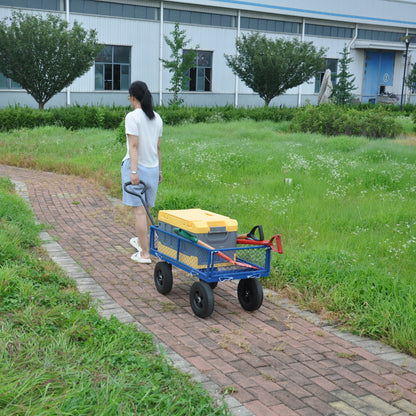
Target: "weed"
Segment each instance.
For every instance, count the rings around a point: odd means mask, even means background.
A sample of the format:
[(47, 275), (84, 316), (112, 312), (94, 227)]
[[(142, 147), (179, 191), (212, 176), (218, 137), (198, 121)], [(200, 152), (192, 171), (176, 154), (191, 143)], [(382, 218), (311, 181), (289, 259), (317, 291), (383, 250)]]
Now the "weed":
[(261, 373), (261, 374), (265, 379), (274, 383), (278, 382), (277, 381), (277, 379), (269, 374), (262, 372)]
[(338, 357), (350, 360), (354, 360), (358, 357), (356, 353), (336, 352)]
[(162, 302), (162, 311), (165, 312), (172, 312), (176, 310), (178, 306), (171, 302)]
[(231, 386), (232, 385), (228, 386), (224, 386), (221, 390), (222, 394), (227, 395), (231, 395), (238, 392), (238, 388), (235, 386)]

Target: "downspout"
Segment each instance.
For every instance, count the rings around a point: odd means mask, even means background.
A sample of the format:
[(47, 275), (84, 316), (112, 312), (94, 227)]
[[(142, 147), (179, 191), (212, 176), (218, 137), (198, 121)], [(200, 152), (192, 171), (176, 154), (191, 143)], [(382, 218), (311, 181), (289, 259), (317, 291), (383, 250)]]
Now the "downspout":
[[(347, 46), (348, 55), (349, 53), (350, 55), (350, 51), (353, 44), (354, 43), (358, 36), (358, 24), (356, 24), (355, 27), (354, 35), (353, 37)], [(363, 85), (362, 83), (361, 90), (361, 102), (362, 100), (362, 96), (363, 92), (362, 87), (363, 89)]]
[[(236, 73), (235, 78), (235, 88), (234, 107), (237, 108), (238, 106), (238, 77)], [(242, 11), (238, 10), (237, 15), (237, 39), (241, 38), (240, 37), (240, 22), (241, 12)]]
[(349, 43), (347, 47), (348, 54), (349, 52), (350, 54), (351, 47), (353, 43), (354, 43), (358, 36), (358, 24), (356, 24), (355, 27), (355, 32), (353, 37)]
[(160, 6), (160, 28), (159, 59), (159, 106), (162, 106), (162, 87), (163, 89), (162, 81), (163, 67), (161, 59), (163, 59), (163, 37), (164, 15), (164, 6), (163, 1), (161, 1)]
[[(69, 27), (70, 21), (69, 2), (69, 0), (66, 0), (65, 8), (66, 10), (66, 20), (68, 24), (68, 28)], [(70, 87), (69, 85), (66, 89), (66, 105), (69, 106), (70, 106)]]
[[(301, 105), (302, 92), (301, 85), (299, 85), (298, 88), (298, 98), (297, 107), (300, 107)], [(303, 18), (302, 21), (301, 41), (302, 42), (304, 41), (305, 31), (305, 18)]]

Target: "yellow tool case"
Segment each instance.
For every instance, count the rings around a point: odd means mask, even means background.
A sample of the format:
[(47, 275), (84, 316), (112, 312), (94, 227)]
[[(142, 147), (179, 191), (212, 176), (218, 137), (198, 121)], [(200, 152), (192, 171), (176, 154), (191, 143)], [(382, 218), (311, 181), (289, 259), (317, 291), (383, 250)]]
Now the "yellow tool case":
[[(193, 234), (200, 240), (216, 249), (232, 248), (236, 247), (236, 243), (238, 227), (238, 221), (225, 216), (200, 209), (186, 209), (184, 210), (160, 210), (158, 216), (160, 230), (174, 234), (174, 229), (179, 228)], [(179, 261), (198, 269), (206, 268), (209, 260), (209, 250), (191, 243), (182, 242), (180, 247), (179, 256)], [(176, 259), (178, 248), (178, 238), (162, 232), (158, 235), (158, 251)], [(231, 264), (218, 256), (214, 256), (214, 263), (215, 267), (229, 266)], [(233, 259), (234, 255), (232, 250), (225, 253)]]

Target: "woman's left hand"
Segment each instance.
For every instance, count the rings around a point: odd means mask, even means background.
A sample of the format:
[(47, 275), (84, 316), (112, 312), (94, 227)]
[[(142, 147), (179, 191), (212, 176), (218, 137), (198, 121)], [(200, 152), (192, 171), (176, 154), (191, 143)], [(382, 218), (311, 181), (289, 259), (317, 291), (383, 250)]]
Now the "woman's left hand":
[(131, 173), (131, 175), (130, 176), (132, 185), (137, 185), (141, 182), (140, 181), (139, 177), (137, 173)]

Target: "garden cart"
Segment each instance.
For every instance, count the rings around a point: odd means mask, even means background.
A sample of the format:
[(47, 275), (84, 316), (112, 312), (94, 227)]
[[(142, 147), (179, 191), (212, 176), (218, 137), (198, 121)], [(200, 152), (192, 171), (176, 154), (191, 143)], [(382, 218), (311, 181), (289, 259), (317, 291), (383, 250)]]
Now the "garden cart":
[[(273, 245), (268, 241), (260, 241), (249, 234), (243, 235), (239, 248), (237, 245), (237, 222), (221, 215), (198, 209), (182, 210), (159, 211), (158, 217), (159, 223), (157, 226), (142, 198), (147, 185), (141, 183), (139, 187), (133, 187), (130, 181), (123, 186), (125, 190), (141, 199), (152, 224), (150, 228), (149, 249), (151, 254), (159, 259), (154, 268), (154, 282), (158, 292), (165, 295), (171, 292), (173, 285), (172, 265), (198, 278), (191, 286), (189, 296), (191, 309), (198, 317), (205, 318), (211, 315), (214, 309), (214, 296), (213, 289), (217, 288), (218, 283), (233, 280), (239, 280), (237, 287), (237, 294), (240, 305), (247, 311), (255, 311), (261, 307), (263, 300), (263, 290), (258, 278), (270, 275), (271, 252)], [(282, 253), (280, 235), (272, 237), (278, 242), (278, 252)]]

